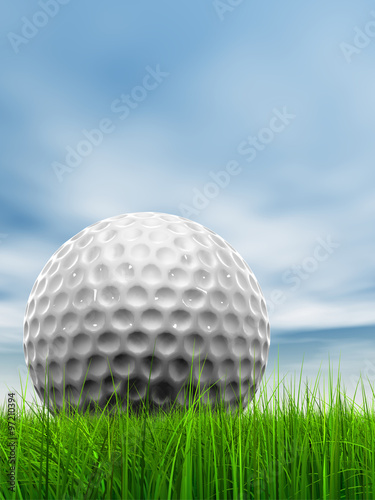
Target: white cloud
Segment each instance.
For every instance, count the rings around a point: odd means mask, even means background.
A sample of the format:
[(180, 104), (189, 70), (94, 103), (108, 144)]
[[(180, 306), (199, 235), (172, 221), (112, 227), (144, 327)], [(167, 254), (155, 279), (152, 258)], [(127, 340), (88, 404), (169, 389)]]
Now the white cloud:
[(324, 301), (316, 302), (305, 299), (298, 292), (284, 304), (277, 307), (274, 312), (270, 314), (271, 324), (275, 327), (281, 329), (291, 329), (306, 328), (310, 329), (343, 327), (375, 324), (375, 311), (373, 306), (373, 302), (358, 302), (350, 301), (329, 303), (324, 303)]

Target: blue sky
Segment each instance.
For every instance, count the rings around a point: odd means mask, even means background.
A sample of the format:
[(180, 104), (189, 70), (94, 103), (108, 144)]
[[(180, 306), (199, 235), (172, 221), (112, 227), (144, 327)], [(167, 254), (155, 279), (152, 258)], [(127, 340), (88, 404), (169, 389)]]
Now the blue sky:
[[(329, 354), (336, 365), (339, 360), (349, 386), (362, 369), (375, 382), (375, 283), (374, 220), (375, 204), (374, 136), (375, 119), (375, 6), (373, 1), (283, 2), (191, 0), (187, 1), (139, 2), (72, 0), (59, 3), (45, 0), (12, 2), (1, 7), (0, 138), (0, 396), (17, 383), (18, 372), (23, 369), (22, 328), (24, 310), (32, 285), (47, 260), (61, 244), (92, 222), (121, 213), (150, 210), (186, 215), (221, 234), (242, 254), (256, 274), (269, 304), (272, 331), (269, 374), (279, 351), (281, 372), (298, 371), (304, 355), (307, 376), (315, 376), (321, 363), (326, 366)], [(96, 136), (97, 145), (84, 150), (85, 133), (101, 127), (107, 131)], [(76, 161), (77, 167), (67, 163), (68, 148), (91, 153)]]

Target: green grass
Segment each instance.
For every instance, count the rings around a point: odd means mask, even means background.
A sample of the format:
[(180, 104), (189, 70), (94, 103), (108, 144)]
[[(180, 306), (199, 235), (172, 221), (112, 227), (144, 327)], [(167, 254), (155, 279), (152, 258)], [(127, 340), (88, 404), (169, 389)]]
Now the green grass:
[(98, 410), (94, 413), (64, 411), (52, 416), (45, 405), (27, 404), (23, 397), (16, 411), (16, 493), (8, 492), (8, 427), (6, 406), (0, 411), (0, 498), (13, 499), (200, 499), (371, 499), (375, 499), (375, 425), (374, 390), (372, 386), (371, 406), (366, 398), (362, 378), (357, 388), (363, 390), (363, 404), (359, 406), (347, 396), (339, 378), (334, 388), (332, 375), (325, 391), (319, 390), (319, 373), (315, 385), (303, 383), (302, 374), (287, 386), (279, 378), (277, 372), (271, 375), (274, 385), (272, 392), (267, 392), (266, 380), (244, 413), (242, 409), (234, 413), (227, 412), (223, 406), (214, 408), (202, 405), (198, 395), (188, 409), (175, 407), (173, 411), (159, 414), (149, 412), (146, 406), (137, 414), (128, 406), (126, 411), (114, 413)]

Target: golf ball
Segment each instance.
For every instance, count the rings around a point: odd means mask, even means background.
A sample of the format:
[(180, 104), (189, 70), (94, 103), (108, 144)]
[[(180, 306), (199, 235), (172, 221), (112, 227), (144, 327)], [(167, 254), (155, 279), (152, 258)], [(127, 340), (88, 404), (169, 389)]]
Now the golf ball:
[(178, 216), (152, 212), (125, 214), (103, 220), (88, 227), (63, 244), (50, 259), (36, 280), (27, 303), (24, 324), (24, 354), (33, 384), (40, 398), (60, 409), (65, 400), (75, 407), (85, 408), (114, 402), (114, 390), (121, 401), (128, 399), (134, 409), (148, 398), (150, 408), (165, 408), (175, 402), (186, 406), (191, 388), (204, 388), (203, 404), (222, 401), (226, 407), (238, 407), (240, 396), (244, 407), (257, 391), (267, 364), (270, 341), (270, 330), (265, 300), (254, 274), (236, 250), (214, 232), (199, 224)]

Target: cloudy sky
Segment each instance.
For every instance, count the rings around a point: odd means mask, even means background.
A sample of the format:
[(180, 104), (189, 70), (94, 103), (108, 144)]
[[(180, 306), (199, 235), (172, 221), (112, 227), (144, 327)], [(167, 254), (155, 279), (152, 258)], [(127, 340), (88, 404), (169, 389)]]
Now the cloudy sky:
[(218, 0), (103, 2), (88, 0), (19, 1), (0, 6), (0, 171), (0, 400), (25, 372), (22, 344), (23, 315), (30, 290), (41, 269), (57, 248), (84, 227), (100, 219), (127, 212), (156, 211), (187, 216), (216, 231), (238, 249), (257, 276), (267, 300), (272, 328), (270, 359), (267, 372), (270, 376), (278, 354), (281, 373), (299, 371), (304, 358), (305, 374), (314, 378), (320, 366), (326, 371), (329, 359), (337, 369), (338, 361), (350, 389), (361, 371), (375, 382), (375, 254), (374, 249), (375, 159), (375, 6), (373, 1), (319, 0), (312, 3), (293, 1)]

